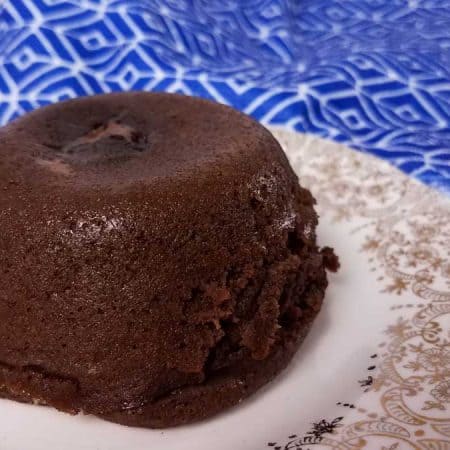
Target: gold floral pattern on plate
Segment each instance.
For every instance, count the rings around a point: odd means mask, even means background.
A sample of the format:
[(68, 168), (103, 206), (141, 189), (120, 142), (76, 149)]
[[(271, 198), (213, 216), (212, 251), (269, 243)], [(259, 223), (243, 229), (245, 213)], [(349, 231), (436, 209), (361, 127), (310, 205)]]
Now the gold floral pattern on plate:
[(392, 322), (380, 332), (379, 355), (376, 372), (369, 374), (370, 386), (361, 397), (356, 409), (350, 411), (335, 428), (313, 440), (308, 435), (274, 446), (281, 449), (307, 448), (311, 445), (339, 450), (366, 449), (400, 450), (405, 449), (450, 450), (450, 201), (441, 194), (422, 185), (382, 161), (316, 137), (275, 130), (274, 134), (283, 146), (303, 185), (310, 188), (317, 200), (319, 215), (331, 217), (334, 222), (348, 222), (361, 240), (360, 251), (366, 254), (370, 270), (377, 274), (381, 292), (386, 296), (386, 304), (380, 305), (391, 310)]

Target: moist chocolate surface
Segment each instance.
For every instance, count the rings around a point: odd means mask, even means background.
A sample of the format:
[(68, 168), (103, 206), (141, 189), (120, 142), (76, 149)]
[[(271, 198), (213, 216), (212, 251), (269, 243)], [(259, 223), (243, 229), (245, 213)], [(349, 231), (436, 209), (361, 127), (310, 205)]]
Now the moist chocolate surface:
[(230, 108), (203, 100), (171, 94), (127, 93), (82, 98), (48, 106), (22, 117), (0, 131), (0, 396), (48, 405), (73, 414), (81, 411), (123, 424), (148, 427), (167, 427), (205, 418), (237, 403), (274, 377), (290, 360), (319, 312), (327, 284), (326, 268), (337, 270), (338, 262), (331, 249), (319, 249), (316, 242), (317, 217), (311, 192), (301, 187), (278, 143), (264, 127)]

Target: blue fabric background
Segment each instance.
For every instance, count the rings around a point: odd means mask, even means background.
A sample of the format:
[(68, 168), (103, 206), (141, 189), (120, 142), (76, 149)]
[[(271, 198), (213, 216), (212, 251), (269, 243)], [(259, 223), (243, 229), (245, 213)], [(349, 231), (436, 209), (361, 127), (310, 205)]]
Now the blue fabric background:
[(331, 138), (387, 159), (399, 168), (429, 184), (450, 192), (450, 0), (83, 0), (4, 0), (0, 10), (0, 123), (4, 124), (31, 109), (62, 99), (89, 94), (122, 90), (148, 90), (178, 92), (212, 98), (235, 107), (266, 123), (277, 124)]

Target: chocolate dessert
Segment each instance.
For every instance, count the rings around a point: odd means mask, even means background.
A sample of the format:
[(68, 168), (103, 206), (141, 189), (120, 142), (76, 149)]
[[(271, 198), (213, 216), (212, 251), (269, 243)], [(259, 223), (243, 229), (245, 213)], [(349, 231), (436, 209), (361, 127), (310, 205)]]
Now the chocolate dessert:
[(135, 92), (88, 97), (47, 106), (17, 120), (0, 130), (0, 394), (6, 398), (48, 405), (70, 413), (83, 412), (123, 424), (147, 427), (166, 427), (206, 418), (242, 400), (274, 377), (291, 359), (320, 309), (327, 284), (326, 268), (337, 270), (337, 260), (330, 248), (319, 249), (316, 242), (317, 217), (311, 192), (301, 187), (278, 143), (266, 129), (248, 117), (228, 107), (203, 100), (176, 95)]

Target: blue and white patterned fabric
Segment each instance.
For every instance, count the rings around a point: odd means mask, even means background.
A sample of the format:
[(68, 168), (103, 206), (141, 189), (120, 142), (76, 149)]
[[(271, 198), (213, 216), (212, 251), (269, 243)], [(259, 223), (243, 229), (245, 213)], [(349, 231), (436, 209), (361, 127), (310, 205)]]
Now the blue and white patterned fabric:
[(450, 192), (450, 0), (4, 0), (0, 2), (0, 123), (5, 123), (33, 108), (63, 99), (102, 92), (129, 90), (168, 91), (202, 96), (232, 105), (265, 123), (281, 125), (331, 138), (387, 159), (401, 169), (425, 182)]

